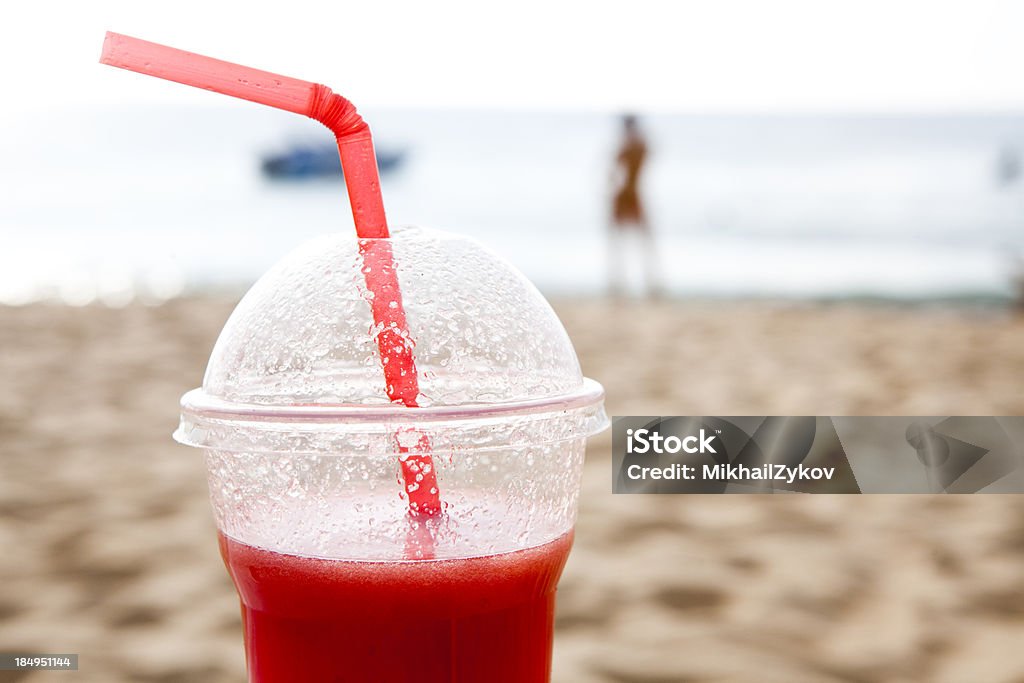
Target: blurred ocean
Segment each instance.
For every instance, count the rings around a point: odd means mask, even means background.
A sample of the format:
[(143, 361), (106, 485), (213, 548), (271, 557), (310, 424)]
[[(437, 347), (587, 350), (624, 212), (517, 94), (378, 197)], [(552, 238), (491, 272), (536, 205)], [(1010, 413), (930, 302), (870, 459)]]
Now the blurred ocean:
[[(1011, 276), (1024, 249), (1024, 183), (1001, 186), (994, 173), (1000, 149), (1024, 149), (1024, 116), (973, 116), (831, 117), (650, 116), (642, 120), (653, 153), (643, 183), (669, 289), (680, 296), (999, 298), (1011, 294)], [(0, 236), (0, 302), (18, 303), (40, 299), (119, 305), (136, 298), (158, 300), (201, 289), (244, 287), (289, 249), (317, 233), (352, 230), (342, 180), (278, 183), (260, 177), (259, 157), (295, 142), (330, 141), (318, 124), (244, 102), (207, 109), (138, 109), (112, 113), (68, 111), (17, 123), (0, 130)], [(613, 115), (471, 112), (366, 111), (379, 148), (408, 150), (406, 164), (382, 180), (391, 224), (420, 224), (475, 236), (514, 263), (548, 294), (601, 292), (605, 284), (609, 170), (619, 130)]]

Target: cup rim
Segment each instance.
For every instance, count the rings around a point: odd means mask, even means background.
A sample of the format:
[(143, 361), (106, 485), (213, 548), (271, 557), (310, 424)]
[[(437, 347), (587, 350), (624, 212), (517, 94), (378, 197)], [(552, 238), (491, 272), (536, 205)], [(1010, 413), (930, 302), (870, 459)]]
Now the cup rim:
[(443, 405), (412, 408), (393, 404), (308, 404), (286, 405), (233, 402), (207, 394), (202, 388), (194, 389), (181, 396), (181, 416), (233, 422), (315, 423), (381, 423), (385, 424), (463, 421), (512, 417), (542, 413), (568, 412), (597, 405), (603, 401), (605, 393), (601, 383), (584, 377), (579, 389), (571, 393), (518, 401), (456, 405)]

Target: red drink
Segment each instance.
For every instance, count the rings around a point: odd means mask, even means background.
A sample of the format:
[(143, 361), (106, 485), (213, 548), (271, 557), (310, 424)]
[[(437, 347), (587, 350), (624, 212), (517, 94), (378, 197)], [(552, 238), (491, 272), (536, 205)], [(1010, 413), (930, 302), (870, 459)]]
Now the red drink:
[(225, 536), (220, 537), (221, 553), (240, 594), (250, 682), (259, 683), (311, 682), (434, 683), (462, 682), (513, 683), (544, 683), (549, 680), (556, 585), (572, 544), (572, 532), (544, 545), (510, 553), (465, 559), (391, 562), (329, 560), (281, 554), (247, 545)]

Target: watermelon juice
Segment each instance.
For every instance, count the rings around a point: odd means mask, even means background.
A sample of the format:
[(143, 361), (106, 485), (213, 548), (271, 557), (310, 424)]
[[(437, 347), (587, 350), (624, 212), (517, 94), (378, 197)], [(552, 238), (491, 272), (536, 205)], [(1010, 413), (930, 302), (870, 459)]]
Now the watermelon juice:
[(461, 559), (394, 561), (355, 561), (322, 559), (267, 551), (220, 535), (221, 553), (240, 596), (250, 683), (312, 682), (319, 683), (440, 683), (444, 682), (543, 683), (549, 681), (556, 586), (572, 544), (572, 531), (544, 545), (502, 554)]

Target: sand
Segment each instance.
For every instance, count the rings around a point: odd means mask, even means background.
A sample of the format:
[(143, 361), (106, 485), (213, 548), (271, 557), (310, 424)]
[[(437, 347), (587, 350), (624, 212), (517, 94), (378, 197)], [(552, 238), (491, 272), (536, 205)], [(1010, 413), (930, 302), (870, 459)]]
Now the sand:
[[(1017, 496), (611, 496), (609, 436), (593, 438), (586, 467), (576, 544), (561, 585), (553, 679), (561, 683), (840, 682), (1021, 683), (1024, 668), (1024, 498)], [(241, 682), (245, 676), (237, 602), (216, 550), (199, 454), (171, 442), (180, 393), (200, 383), (207, 354), (233, 302), (214, 298), (179, 300), (160, 307), (72, 308), (42, 305), (0, 309), (0, 550), (0, 651), (80, 652), (81, 671), (0, 675), (0, 680), (168, 683)], [(588, 374), (606, 385), (610, 414), (1024, 414), (1024, 320), (999, 311), (735, 302), (618, 304), (596, 301), (556, 303)]]

